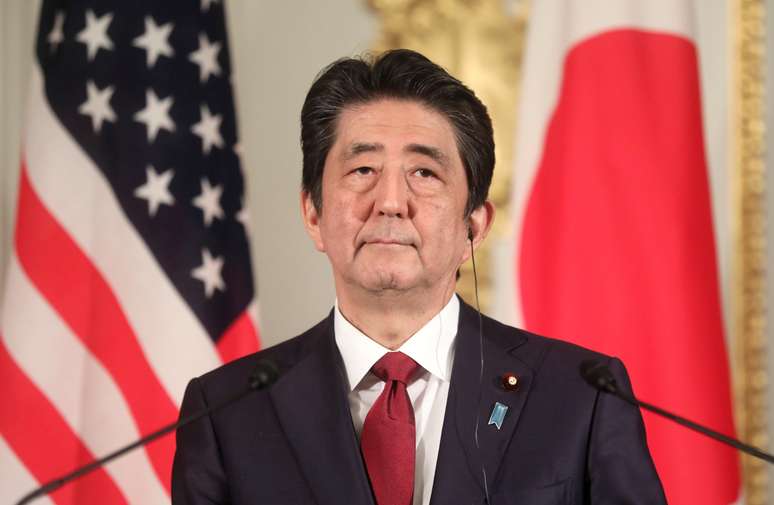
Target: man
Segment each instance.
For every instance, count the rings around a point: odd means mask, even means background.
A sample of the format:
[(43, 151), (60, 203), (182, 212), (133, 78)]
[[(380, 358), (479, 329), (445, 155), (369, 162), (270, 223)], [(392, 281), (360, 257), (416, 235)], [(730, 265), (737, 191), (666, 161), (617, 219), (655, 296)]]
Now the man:
[(180, 430), (173, 474), (174, 504), (483, 504), (660, 504), (666, 501), (647, 448), (640, 411), (585, 384), (578, 372), (581, 362), (592, 358), (608, 364), (624, 390), (630, 386), (621, 362), (568, 344), (509, 328), (479, 314), (454, 295), (457, 268), (470, 257), (489, 231), (495, 211), (486, 198), (494, 165), (492, 126), (484, 106), (469, 89), (418, 53), (400, 49), (386, 53), (372, 62), (347, 58), (330, 65), (311, 87), (302, 111), (303, 184), (301, 203), (304, 224), (316, 248), (329, 256), (338, 300), (330, 316), (302, 335), (193, 380), (186, 391), (181, 417), (218, 403), (242, 389), (259, 359), (273, 360), (281, 370), (277, 383)]

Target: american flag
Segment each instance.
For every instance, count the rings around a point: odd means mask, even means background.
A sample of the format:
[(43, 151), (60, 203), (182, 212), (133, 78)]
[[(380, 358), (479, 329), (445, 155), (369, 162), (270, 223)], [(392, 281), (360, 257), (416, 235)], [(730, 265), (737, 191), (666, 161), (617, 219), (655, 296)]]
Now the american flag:
[[(0, 415), (0, 503), (11, 503), (33, 487), (174, 420), (188, 379), (258, 348), (257, 307), (250, 265), (247, 224), (223, 5), (217, 0), (45, 0), (40, 15), (21, 160), (17, 222), (0, 321), (0, 394), (4, 406)], [(168, 503), (174, 439), (168, 436), (40, 500), (60, 504)]]

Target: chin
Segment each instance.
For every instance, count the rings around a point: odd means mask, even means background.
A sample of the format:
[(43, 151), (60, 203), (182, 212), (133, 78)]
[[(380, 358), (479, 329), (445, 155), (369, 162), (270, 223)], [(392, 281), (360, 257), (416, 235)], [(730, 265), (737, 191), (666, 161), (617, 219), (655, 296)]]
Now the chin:
[(366, 289), (373, 292), (401, 292), (406, 291), (415, 285), (412, 276), (407, 276), (405, 272), (384, 270), (380, 270), (369, 275), (361, 285)]

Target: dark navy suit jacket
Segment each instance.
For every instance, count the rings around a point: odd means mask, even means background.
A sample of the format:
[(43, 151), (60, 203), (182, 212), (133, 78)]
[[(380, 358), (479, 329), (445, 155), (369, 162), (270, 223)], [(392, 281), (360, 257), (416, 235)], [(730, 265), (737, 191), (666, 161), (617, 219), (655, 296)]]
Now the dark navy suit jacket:
[[(662, 504), (667, 503), (648, 450), (640, 410), (587, 385), (579, 375), (580, 362), (595, 358), (608, 364), (622, 389), (629, 390), (629, 382), (622, 362), (567, 343), (541, 337), (483, 318), (484, 372), (481, 382), (478, 313), (462, 302), (454, 362), (431, 499), (432, 505), (484, 504), (488, 493), (490, 505), (630, 504)], [(343, 364), (334, 340), (332, 315), (298, 337), (222, 367), (191, 381), (185, 394), (180, 417), (221, 402), (243, 389), (258, 359), (267, 357), (280, 365), (281, 377), (270, 389), (253, 393), (232, 405), (179, 430), (173, 472), (172, 495), (174, 505), (232, 504), (237, 505), (374, 505), (374, 501), (349, 411)], [(500, 430), (487, 423), (495, 401), (509, 406)], [(508, 371), (520, 377), (516, 391), (504, 391), (499, 378)], [(474, 440), (477, 415), (479, 448)]]

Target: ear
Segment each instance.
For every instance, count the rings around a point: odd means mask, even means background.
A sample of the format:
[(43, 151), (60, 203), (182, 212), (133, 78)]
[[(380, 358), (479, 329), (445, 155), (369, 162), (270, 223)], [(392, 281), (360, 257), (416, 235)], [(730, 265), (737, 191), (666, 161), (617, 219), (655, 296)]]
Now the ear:
[(321, 252), (325, 252), (325, 247), (320, 230), (320, 214), (314, 204), (311, 194), (306, 191), (301, 191), (300, 198), (302, 217), (306, 231), (312, 240), (317, 250)]
[[(495, 208), (493, 204), (487, 200), (480, 206), (473, 210), (468, 220), (468, 239), (472, 240), (473, 248), (476, 249), (487, 236), (493, 223), (495, 215)], [(466, 261), (470, 256), (470, 248), (467, 247), (464, 259)]]

